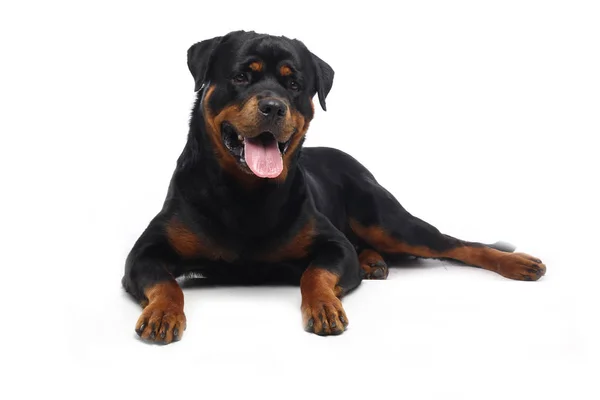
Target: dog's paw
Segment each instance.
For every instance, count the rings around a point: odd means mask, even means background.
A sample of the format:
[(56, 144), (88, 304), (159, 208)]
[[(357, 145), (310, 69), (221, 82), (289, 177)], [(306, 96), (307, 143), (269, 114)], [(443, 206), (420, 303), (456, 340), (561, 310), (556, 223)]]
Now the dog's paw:
[(148, 303), (137, 322), (135, 330), (138, 335), (143, 339), (147, 341), (165, 344), (180, 340), (186, 327), (186, 318), (181, 305), (163, 299)]
[(362, 251), (359, 256), (360, 266), (363, 272), (363, 279), (375, 279), (382, 280), (387, 278), (389, 271), (387, 265), (380, 254), (372, 250), (366, 250)]
[(497, 272), (503, 276), (512, 279), (530, 281), (535, 281), (541, 278), (546, 272), (546, 267), (541, 260), (524, 253), (509, 253), (502, 256), (497, 260)]
[(361, 264), (361, 268), (364, 273), (364, 279), (373, 280), (385, 280), (387, 277), (389, 272), (388, 267), (386, 263), (382, 261), (375, 261), (377, 262)]
[(303, 300), (302, 309), (303, 322), (305, 330), (320, 335), (338, 335), (344, 332), (348, 324), (348, 319), (343, 308), (340, 300), (332, 294), (328, 296), (315, 297)]

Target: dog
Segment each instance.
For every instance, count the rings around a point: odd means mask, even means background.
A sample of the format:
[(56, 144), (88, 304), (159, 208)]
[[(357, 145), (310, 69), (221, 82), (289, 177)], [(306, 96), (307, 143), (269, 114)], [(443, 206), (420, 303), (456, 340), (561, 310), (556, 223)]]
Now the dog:
[(209, 281), (246, 283), (289, 282), (300, 286), (302, 319), (305, 330), (320, 335), (338, 335), (345, 331), (349, 322), (340, 299), (366, 279), (385, 279), (388, 274), (388, 264), (403, 256), (456, 260), (465, 264), (490, 270), (512, 279), (534, 281), (545, 275), (546, 267), (539, 259), (500, 244), (488, 245), (464, 241), (441, 233), (438, 229), (407, 212), (391, 194), (379, 184), (371, 173), (351, 156), (332, 148), (302, 148), (306, 133), (314, 114), (313, 98), (315, 93), (323, 110), (334, 79), (334, 70), (298, 40), (242, 31), (195, 43), (187, 52), (188, 66), (195, 82), (196, 99), (192, 111), (187, 142), (178, 160), (163, 207), (134, 245), (126, 261), (123, 286), (144, 308), (134, 330), (146, 341), (166, 344), (180, 340), (186, 327), (183, 292), (176, 279), (198, 273)]

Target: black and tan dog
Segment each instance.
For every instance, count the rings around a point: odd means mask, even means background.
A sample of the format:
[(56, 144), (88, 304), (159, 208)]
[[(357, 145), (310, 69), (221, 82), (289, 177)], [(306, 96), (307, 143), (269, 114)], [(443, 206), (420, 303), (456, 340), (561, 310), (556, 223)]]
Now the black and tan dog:
[(258, 283), (272, 281), (299, 283), (302, 296), (301, 310), (305, 329), (321, 335), (341, 334), (349, 323), (339, 298), (358, 286), (362, 279), (386, 279), (388, 272), (387, 263), (402, 255), (451, 259), (493, 271), (511, 279), (538, 280), (545, 272), (545, 267), (539, 259), (496, 246), (467, 242), (442, 234), (434, 227), (408, 213), (389, 192), (379, 185), (371, 173), (349, 155), (331, 148), (301, 148), (314, 111), (312, 99), (316, 93), (322, 109), (332, 85), (334, 73), (330, 66), (307, 49), (300, 41), (249, 32), (239, 31), (194, 44), (188, 51), (188, 62), (198, 94), (192, 113), (187, 143), (178, 161), (163, 208), (134, 245), (126, 263), (123, 285), (144, 307), (135, 329), (143, 339), (164, 343), (180, 340), (186, 325), (182, 291), (175, 278), (197, 271), (208, 280)]

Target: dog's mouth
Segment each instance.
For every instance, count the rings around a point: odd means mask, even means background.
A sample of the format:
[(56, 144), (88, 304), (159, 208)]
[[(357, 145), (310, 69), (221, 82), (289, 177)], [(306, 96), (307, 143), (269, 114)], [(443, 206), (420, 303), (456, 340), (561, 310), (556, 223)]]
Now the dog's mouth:
[(269, 131), (265, 131), (255, 137), (251, 138), (242, 136), (231, 124), (224, 122), (221, 127), (222, 140), (225, 146), (228, 150), (236, 159), (243, 169), (248, 169), (255, 175), (261, 178), (275, 178), (279, 176), (283, 170), (283, 155), (287, 152), (293, 135), (285, 142), (278, 142), (273, 133)]

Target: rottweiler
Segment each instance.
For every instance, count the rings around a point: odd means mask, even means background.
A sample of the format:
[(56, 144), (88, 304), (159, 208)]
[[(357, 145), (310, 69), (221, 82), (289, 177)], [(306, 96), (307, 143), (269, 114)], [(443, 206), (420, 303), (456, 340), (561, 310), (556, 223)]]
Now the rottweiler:
[(257, 284), (272, 282), (299, 284), (302, 298), (301, 313), (305, 330), (321, 335), (336, 335), (345, 332), (349, 322), (340, 300), (343, 295), (356, 288), (363, 279), (386, 279), (389, 264), (401, 256), (448, 259), (493, 271), (512, 279), (534, 281), (545, 275), (546, 267), (539, 259), (500, 244), (488, 245), (460, 240), (442, 233), (433, 226), (407, 212), (391, 194), (379, 184), (371, 173), (351, 156), (333, 148), (302, 148), (306, 133), (314, 114), (313, 98), (316, 93), (323, 111), (334, 80), (334, 70), (298, 40), (251, 32), (237, 31), (194, 44), (187, 52), (188, 66), (195, 81), (196, 98), (191, 115), (187, 142), (177, 162), (163, 207), (134, 245), (126, 261), (122, 285), (144, 308), (134, 330), (142, 339), (160, 344), (180, 340), (186, 327), (183, 292), (176, 278), (197, 274), (210, 281)]

